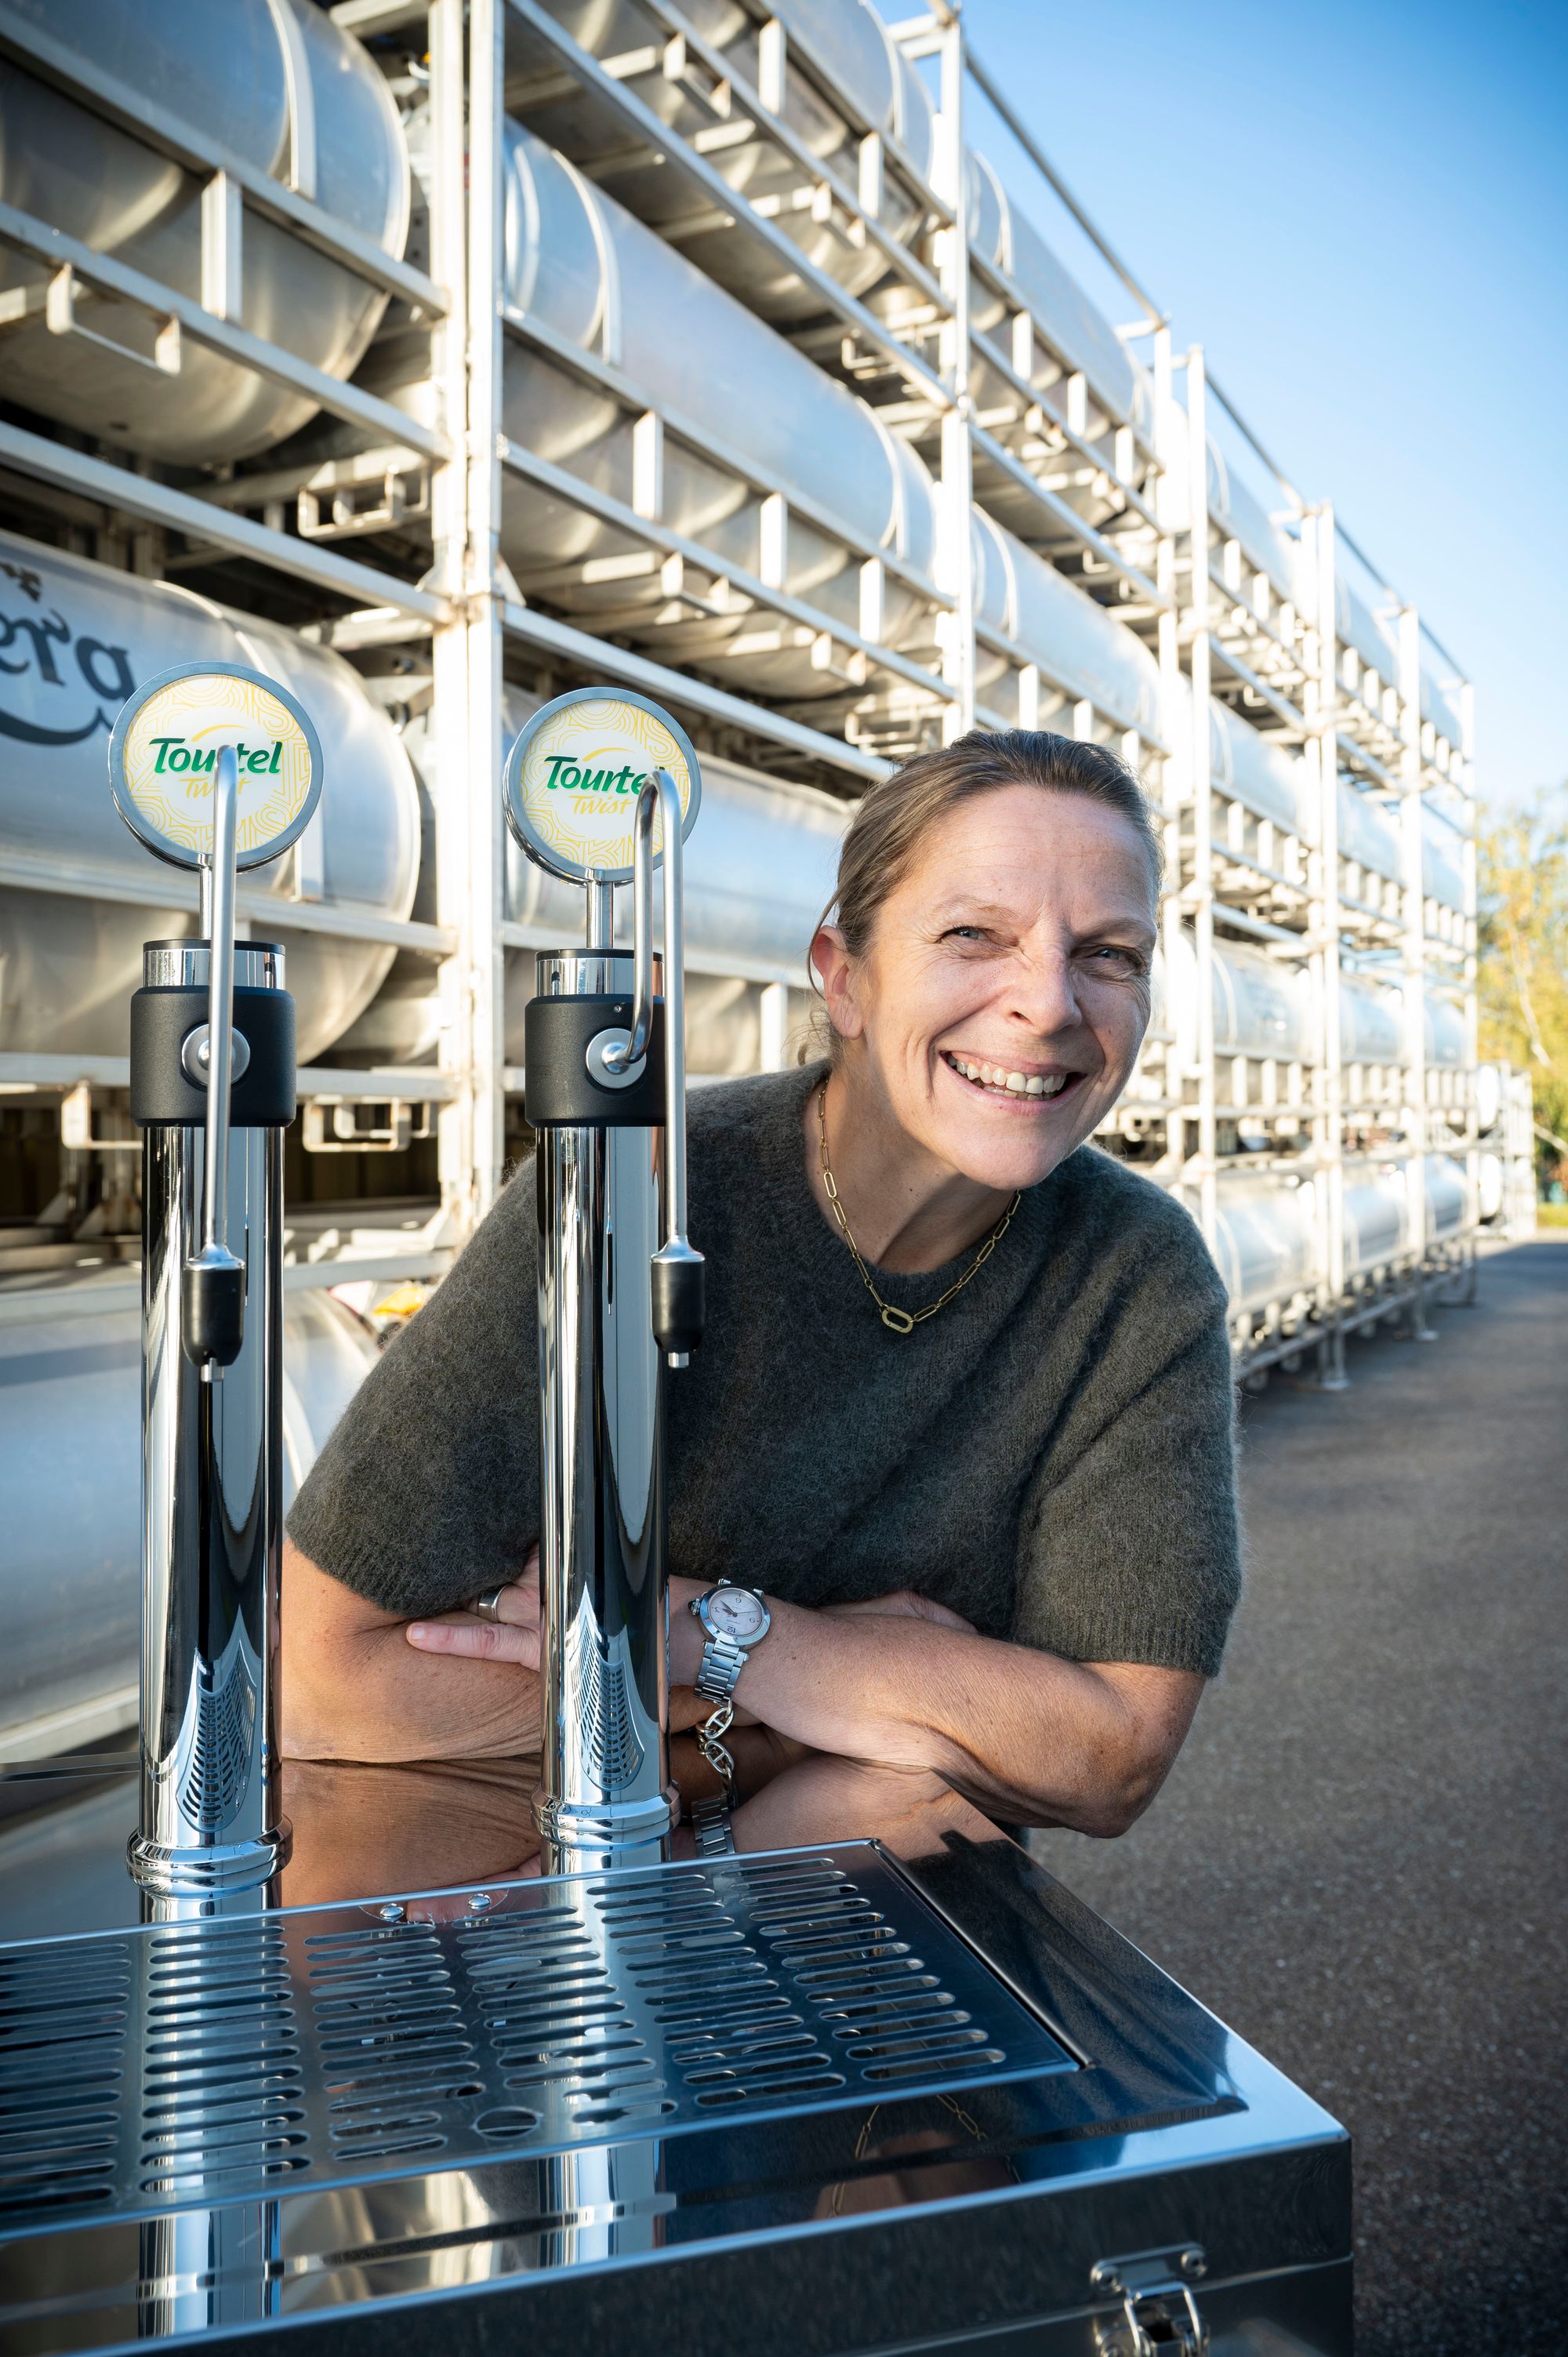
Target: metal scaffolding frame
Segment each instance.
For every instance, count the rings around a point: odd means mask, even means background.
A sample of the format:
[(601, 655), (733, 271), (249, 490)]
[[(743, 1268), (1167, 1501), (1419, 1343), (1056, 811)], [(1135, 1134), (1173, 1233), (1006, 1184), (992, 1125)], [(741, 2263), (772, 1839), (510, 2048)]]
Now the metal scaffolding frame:
[[(301, 1074), (302, 1093), (322, 1104), (434, 1107), (442, 1208), (421, 1249), (460, 1244), (497, 1195), (508, 1160), (508, 1106), (522, 1078), (505, 1060), (505, 957), (544, 938), (506, 917), (499, 770), (505, 681), (603, 676), (671, 702), (709, 747), (768, 771), (795, 765), (843, 793), (883, 775), (911, 745), (1060, 713), (1053, 725), (1112, 744), (1144, 771), (1165, 834), (1166, 972), (1192, 947), (1197, 1033), (1186, 1061), (1172, 1020), (1158, 1021), (1108, 1138), (1182, 1194), (1218, 1247), (1225, 1183), (1242, 1168), (1313, 1184), (1316, 1247), (1309, 1278), (1237, 1309), (1232, 1329), (1244, 1370), (1314, 1352), (1324, 1381), (1342, 1381), (1344, 1333), (1395, 1311), (1423, 1331), (1424, 1287), (1459, 1271), (1475, 1238), (1476, 881), (1469, 687), (1455, 680), (1464, 741), (1451, 744), (1423, 708), (1423, 657), (1448, 664), (1411, 605), (1380, 583), (1398, 656), (1382, 678), (1344, 630), (1346, 568), (1369, 570), (1331, 511), (1301, 498), (1096, 227), (977, 57), (948, 0), (890, 30), (903, 57), (934, 74), (939, 112), (930, 178), (888, 123), (872, 120), (803, 38), (755, 0), (756, 79), (702, 36), (675, 0), (637, 0), (649, 41), (632, 59), (592, 54), (537, 0), (338, 0), (335, 21), (364, 41), (396, 33), (420, 43), (430, 126), (428, 270), (412, 267), (77, 58), (0, 4), (0, 48), (202, 180), (200, 302), (0, 205), (0, 242), (49, 268), (49, 324), (69, 353), (77, 289), (97, 289), (154, 321), (171, 367), (185, 339), (314, 400), (363, 447), (309, 469), (241, 471), (200, 492), (21, 425), (0, 422), (0, 469), (111, 523), (177, 533), (207, 561), (238, 560), (315, 599), (314, 635), (346, 653), (428, 645), (438, 901), (434, 924), (300, 901), (286, 922), (394, 944), (431, 961), (441, 1014), (433, 1069), (322, 1067)], [(677, 413), (652, 404), (610, 349), (583, 350), (507, 301), (503, 211), (507, 104), (518, 41), (633, 150), (655, 155), (703, 227), (753, 244), (817, 307), (790, 339), (930, 460), (940, 530), (930, 576)], [(524, 482), (615, 528), (676, 614), (754, 614), (800, 637), (835, 692), (818, 705), (767, 701), (661, 657), (656, 622), (595, 631), (517, 585), (501, 552), (502, 499)], [(966, 118), (986, 105), (1141, 311), (1122, 344), (1147, 348), (1153, 411), (1091, 438), (1084, 378), (1003, 264), (972, 251)], [(429, 404), (419, 415), (311, 367), (238, 324), (251, 210), (387, 291), (429, 341)], [(1051, 677), (1047, 660), (978, 611), (970, 513), (1004, 498), (1011, 531), (1139, 636), (1158, 665), (1160, 718), (1133, 726)], [(634, 496), (619, 499), (506, 432), (502, 371), (513, 346), (543, 355), (634, 421)], [(1216, 1056), (1215, 960), (1240, 943), (1312, 978), (1320, 1021), (1307, 1053)], [(810, 221), (886, 263), (894, 294), (875, 308), (838, 282), (714, 160), (739, 140), (766, 145)], [(1253, 561), (1211, 504), (1210, 423), (1240, 436), (1300, 547), (1290, 594)], [(694, 448), (758, 505), (758, 562), (745, 565), (676, 529), (662, 511), (665, 451)], [(1299, 829), (1259, 815), (1214, 765), (1215, 712), (1225, 707), (1303, 763), (1307, 789)], [(1399, 1250), (1370, 1269), (1349, 1265), (1345, 1188), (1369, 1159), (1409, 1164), (1409, 1222)], [(1383, 977), (1404, 993), (1403, 1052), (1393, 1066), (1347, 1062), (1339, 1004), (1346, 970)], [(841, 545), (859, 581), (857, 627), (787, 587), (790, 514)], [(1398, 820), (1398, 877), (1369, 876), (1341, 844), (1342, 792), (1367, 793)], [(0, 1057), (0, 1085), (123, 1087), (117, 1059)], [(1429, 1234), (1422, 1157), (1465, 1157), (1472, 1211), (1459, 1232)], [(131, 898), (124, 882), (0, 852), (0, 880), (44, 892)], [(788, 991), (805, 975), (740, 959), (724, 968), (764, 987), (764, 1061), (783, 1060)], [(1428, 811), (1455, 818), (1464, 890), (1456, 911), (1427, 888)], [(1425, 1048), (1429, 986), (1462, 1010), (1466, 1063), (1437, 1072)], [(845, 126), (843, 152), (819, 156), (789, 119), (794, 89), (811, 91)], [(340, 544), (424, 524), (429, 562), (345, 554)], [(701, 120), (691, 137), (661, 118), (634, 84), (654, 71)], [(885, 635), (890, 583), (926, 616), (915, 654)], [(1059, 486), (1064, 469), (1093, 480), (1103, 513), (1090, 521)], [(1059, 396), (1044, 402), (1035, 374), (1043, 350), (1059, 369)], [(883, 218), (890, 188), (914, 225), (900, 235)], [(975, 327), (975, 302), (1001, 307), (1002, 327)]]

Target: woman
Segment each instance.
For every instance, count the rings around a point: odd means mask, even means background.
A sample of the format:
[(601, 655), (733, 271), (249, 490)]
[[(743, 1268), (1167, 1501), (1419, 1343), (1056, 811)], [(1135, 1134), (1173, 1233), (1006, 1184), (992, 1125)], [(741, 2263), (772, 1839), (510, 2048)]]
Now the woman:
[[(843, 843), (835, 909), (811, 944), (832, 1034), (827, 1062), (697, 1092), (690, 1105), (691, 1232), (708, 1259), (709, 1332), (691, 1369), (669, 1384), (671, 1684), (693, 1685), (704, 1636), (685, 1606), (724, 1578), (765, 1591), (772, 1622), (742, 1669), (736, 1701), (781, 1743), (940, 1774), (995, 1818), (1116, 1835), (1159, 1789), (1219, 1659), (1240, 1582), (1224, 1289), (1186, 1211), (1150, 1182), (1084, 1144), (1126, 1083), (1148, 1021), (1160, 853), (1137, 781), (1106, 749), (1037, 732), (972, 737), (914, 761), (867, 793)], [(537, 1742), (538, 1597), (534, 1188), (510, 1185), (430, 1304), (386, 1352), (328, 1444), (293, 1512), (284, 1619), (285, 1740), (294, 1751), (387, 1759), (519, 1751)], [(498, 1622), (466, 1609), (501, 1581)]]

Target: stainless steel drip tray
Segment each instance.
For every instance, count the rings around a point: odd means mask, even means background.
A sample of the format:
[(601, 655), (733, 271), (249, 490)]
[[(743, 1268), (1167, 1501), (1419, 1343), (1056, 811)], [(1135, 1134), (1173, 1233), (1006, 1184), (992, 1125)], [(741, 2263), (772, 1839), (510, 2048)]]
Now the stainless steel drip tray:
[(492, 2161), (1078, 2069), (1077, 2060), (875, 1849), (853, 1846), (177, 1925), (0, 1949), (0, 2235)]

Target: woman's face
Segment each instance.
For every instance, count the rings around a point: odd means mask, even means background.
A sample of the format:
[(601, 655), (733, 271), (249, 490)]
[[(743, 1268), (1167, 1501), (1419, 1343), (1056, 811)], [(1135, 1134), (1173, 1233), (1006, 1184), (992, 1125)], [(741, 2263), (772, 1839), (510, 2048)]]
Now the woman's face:
[(884, 903), (865, 957), (850, 959), (834, 928), (824, 928), (812, 947), (833, 1022), (900, 1128), (940, 1163), (993, 1189), (1010, 1190), (1036, 1184), (1097, 1127), (1125, 1085), (1149, 1019), (1151, 963), (1156, 939), (1155, 892), (1146, 849), (1132, 823), (1085, 797), (1014, 784), (964, 802), (931, 829), (910, 871)]

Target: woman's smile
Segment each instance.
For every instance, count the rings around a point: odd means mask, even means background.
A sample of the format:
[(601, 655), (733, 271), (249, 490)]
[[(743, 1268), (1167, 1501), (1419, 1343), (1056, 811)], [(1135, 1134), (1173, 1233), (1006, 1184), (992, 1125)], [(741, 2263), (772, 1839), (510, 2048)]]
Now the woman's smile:
[(940, 1060), (970, 1091), (1023, 1110), (1036, 1110), (1071, 1095), (1086, 1074), (1059, 1064), (1037, 1064), (1009, 1060), (1003, 1064), (965, 1051), (940, 1049)]

